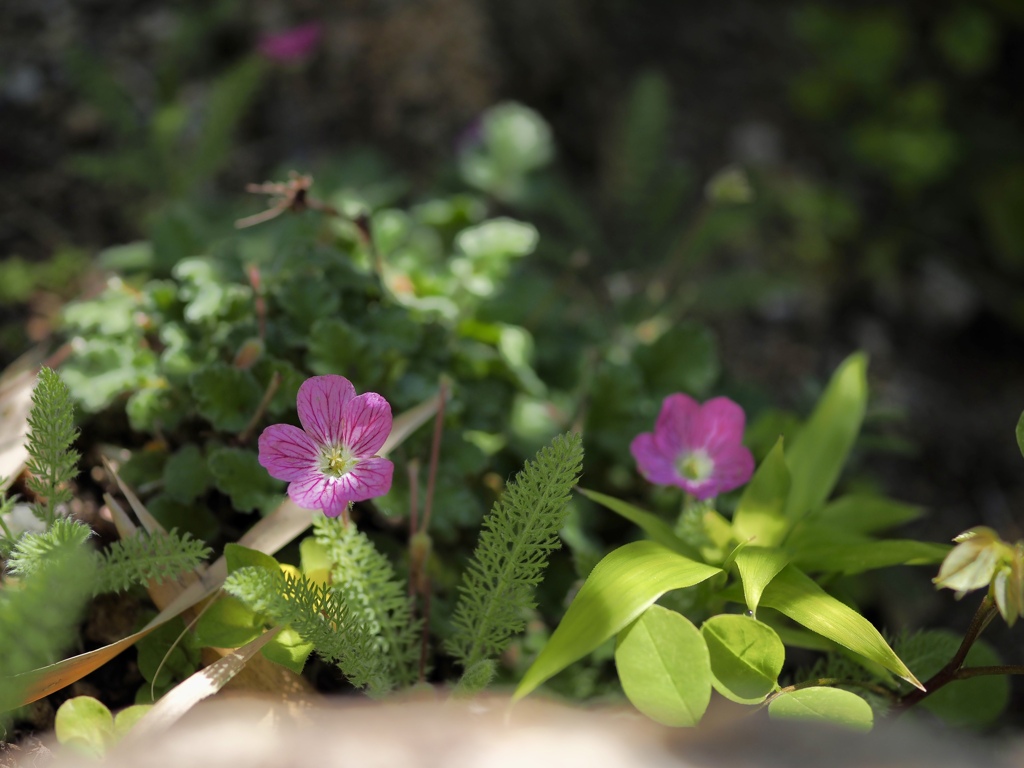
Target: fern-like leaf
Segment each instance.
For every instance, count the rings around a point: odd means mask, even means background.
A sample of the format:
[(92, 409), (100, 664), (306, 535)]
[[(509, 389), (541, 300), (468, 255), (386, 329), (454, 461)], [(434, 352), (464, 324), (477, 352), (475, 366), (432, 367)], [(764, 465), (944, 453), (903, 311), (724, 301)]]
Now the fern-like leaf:
[(80, 615), (93, 589), (95, 561), (85, 549), (73, 542), (51, 549), (49, 557), (32, 574), (31, 578), (8, 584), (0, 592), (0, 713), (12, 709), (20, 704), (24, 684), (12, 676), (52, 663), (60, 652), (74, 640)]
[(513, 636), (524, 629), (526, 612), (535, 607), (533, 599), (535, 588), (542, 579), (550, 552), (561, 547), (558, 532), (565, 520), (571, 489), (579, 479), (583, 454), (580, 435), (567, 434), (558, 437), (536, 455), (512, 481), (485, 520), (475, 552), (464, 574), (453, 619), (455, 631), (445, 644), (446, 650), (460, 662), (465, 670), (473, 669), (482, 661), (496, 657), (507, 647)]
[(8, 568), (11, 573), (21, 578), (26, 578), (31, 576), (47, 564), (49, 560), (66, 548), (82, 548), (93, 532), (90, 527), (74, 519), (58, 517), (47, 531), (40, 533), (26, 532), (18, 539), (8, 559)]
[(126, 590), (134, 585), (169, 580), (197, 567), (212, 551), (201, 541), (193, 538), (187, 533), (179, 534), (173, 528), (169, 533), (150, 536), (137, 535), (115, 542), (104, 552), (98, 555), (99, 566), (97, 593)]
[(331, 576), (334, 590), (346, 608), (346, 629), (362, 639), (373, 638), (373, 644), (363, 649), (366, 653), (387, 658), (389, 665), (389, 676), (396, 687), (414, 684), (418, 679), (419, 637), (422, 620), (413, 620), (412, 603), (405, 583), (397, 578), (390, 563), (374, 546), (368, 537), (351, 524), (324, 517), (316, 519), (314, 526), (317, 541), (327, 549), (328, 557), (332, 564)]
[(353, 686), (360, 688), (366, 687), (372, 696), (381, 696), (395, 686), (390, 671), (390, 660), (380, 649), (376, 635), (349, 613), (342, 597), (327, 585), (321, 586), (301, 575), (294, 575), (250, 565), (232, 572), (224, 584), (224, 590), (240, 599), (251, 609), (265, 616), (275, 624), (292, 627), (325, 660), (337, 664)]
[(42, 367), (32, 395), (32, 407), (28, 416), (29, 432), (26, 447), (30, 457), (27, 465), (30, 475), (27, 486), (41, 500), (33, 506), (33, 511), (40, 520), (51, 525), (57, 515), (57, 508), (72, 499), (68, 483), (77, 473), (77, 465), (80, 455), (70, 447), (80, 432), (74, 426), (73, 407), (68, 387), (52, 369)]

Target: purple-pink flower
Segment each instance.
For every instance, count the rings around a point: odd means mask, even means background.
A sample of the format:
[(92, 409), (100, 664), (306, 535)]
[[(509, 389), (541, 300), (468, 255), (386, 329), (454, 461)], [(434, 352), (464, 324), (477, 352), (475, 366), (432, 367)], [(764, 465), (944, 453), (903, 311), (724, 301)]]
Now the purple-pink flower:
[(343, 513), (351, 502), (367, 500), (387, 493), (392, 484), (393, 463), (376, 455), (384, 444), (392, 428), (391, 406), (380, 394), (369, 392), (357, 396), (351, 382), (340, 374), (311, 377), (300, 386), (297, 398), (297, 410), (302, 429), (286, 424), (268, 426), (259, 437), (259, 461), (273, 477), (289, 482), (288, 495), (298, 506), (309, 509), (321, 509), (330, 518)]
[(701, 501), (743, 485), (754, 473), (754, 460), (750, 451), (742, 445), (745, 417), (742, 408), (730, 399), (723, 397), (714, 398), (701, 405), (685, 394), (678, 393), (665, 397), (653, 433), (641, 433), (632, 441), (630, 448), (641, 474), (653, 484), (679, 486)]
[(320, 22), (316, 21), (294, 27), (279, 33), (268, 35), (260, 39), (257, 48), (260, 54), (267, 58), (277, 62), (288, 63), (301, 59), (312, 52), (321, 39), (322, 29)]

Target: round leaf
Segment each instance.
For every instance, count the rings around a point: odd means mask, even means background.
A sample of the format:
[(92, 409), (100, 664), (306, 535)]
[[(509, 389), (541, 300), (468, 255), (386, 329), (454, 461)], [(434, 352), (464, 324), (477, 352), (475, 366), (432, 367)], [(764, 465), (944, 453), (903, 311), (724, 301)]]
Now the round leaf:
[(799, 720), (829, 723), (864, 732), (870, 731), (873, 726), (873, 712), (869, 704), (862, 698), (848, 691), (836, 688), (822, 687), (810, 687), (785, 694), (773, 700), (768, 707), (769, 716), (774, 719)]
[(67, 700), (58, 708), (55, 719), (55, 731), (59, 743), (68, 745), (85, 754), (97, 757), (102, 756), (113, 740), (114, 728), (114, 721), (110, 711), (103, 703), (92, 697), (86, 696), (79, 696)]
[(736, 615), (719, 615), (711, 618), (702, 625), (701, 632), (709, 651), (713, 687), (721, 694), (734, 702), (745, 704), (754, 704), (760, 702), (775, 688), (785, 657), (785, 648), (777, 633), (769, 626), (753, 618)]
[(218, 600), (203, 613), (196, 626), (195, 633), (198, 642), (204, 646), (231, 648), (237, 648), (251, 641), (263, 633), (263, 620), (235, 597), (225, 596)]
[(619, 635), (615, 652), (615, 659), (620, 681), (627, 696), (637, 709), (655, 721), (670, 726), (693, 726), (699, 722), (709, 704), (711, 692), (711, 672), (708, 650), (700, 631), (681, 614), (653, 604), (646, 612)]

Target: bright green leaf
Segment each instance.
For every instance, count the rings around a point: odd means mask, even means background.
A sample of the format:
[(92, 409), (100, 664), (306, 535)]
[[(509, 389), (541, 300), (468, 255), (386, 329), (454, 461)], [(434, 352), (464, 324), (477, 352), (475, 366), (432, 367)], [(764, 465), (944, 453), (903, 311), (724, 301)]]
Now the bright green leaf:
[(114, 719), (108, 708), (101, 702), (91, 696), (78, 696), (67, 700), (58, 708), (54, 725), (58, 742), (70, 746), (84, 754), (100, 758), (114, 741)]
[(771, 547), (781, 542), (790, 524), (785, 515), (784, 511), (790, 488), (790, 477), (785, 458), (781, 436), (762, 462), (746, 487), (737, 505), (733, 524), (736, 536), (741, 540), (750, 540), (758, 546)]
[(791, 486), (785, 512), (790, 519), (798, 519), (822, 505), (831, 493), (835, 485), (861, 427), (867, 403), (866, 356), (860, 352), (847, 358), (835, 372), (815, 409), (786, 452), (786, 462), (790, 472)]
[(864, 732), (870, 731), (873, 726), (873, 712), (870, 705), (862, 698), (851, 692), (836, 688), (824, 687), (810, 687), (786, 693), (774, 699), (768, 706), (769, 716), (774, 719), (797, 720), (833, 724)]
[(798, 623), (878, 664), (919, 688), (919, 681), (889, 646), (875, 627), (856, 611), (825, 592), (812, 579), (790, 564), (774, 578), (762, 594), (761, 604), (776, 609)]
[(235, 597), (223, 596), (214, 603), (202, 614), (195, 627), (195, 635), (198, 642), (203, 646), (226, 648), (237, 648), (253, 640), (264, 632), (263, 619)]
[(114, 735), (116, 740), (123, 738), (138, 721), (148, 712), (152, 709), (152, 705), (140, 704), (136, 704), (119, 711), (114, 718)]
[(615, 651), (615, 660), (620, 681), (627, 696), (637, 709), (657, 722), (674, 727), (696, 725), (704, 714), (711, 697), (711, 671), (707, 647), (701, 634), (693, 624), (681, 614), (653, 604), (642, 615), (619, 634)]
[(314, 650), (313, 644), (304, 641), (298, 633), (289, 627), (283, 629), (261, 649), (261, 653), (270, 660), (285, 667), (296, 674), (300, 674), (310, 653)]
[(225, 546), (224, 553), (228, 574), (232, 573), (242, 568), (252, 566), (259, 567), (272, 572), (280, 571), (280, 565), (276, 559), (270, 555), (235, 543), (229, 543)]
[(785, 648), (777, 633), (769, 626), (751, 617), (723, 614), (706, 620), (700, 629), (710, 655), (712, 683), (717, 691), (730, 700), (744, 704), (754, 704), (763, 700), (776, 686), (785, 658)]
[(456, 237), (456, 245), (460, 251), (472, 259), (497, 260), (528, 255), (535, 249), (539, 236), (536, 228), (530, 224), (521, 222), (505, 217), (500, 217), (463, 230)]
[(755, 615), (764, 589), (789, 562), (789, 557), (786, 553), (778, 549), (752, 546), (746, 546), (736, 554), (735, 562), (742, 581), (745, 600), (748, 610)]
[(629, 624), (667, 591), (692, 586), (720, 573), (720, 569), (694, 561), (652, 541), (641, 541), (628, 544), (613, 551), (599, 562), (576, 596), (556, 630), (522, 679), (514, 695), (515, 700), (523, 698), (546, 680), (589, 653)]

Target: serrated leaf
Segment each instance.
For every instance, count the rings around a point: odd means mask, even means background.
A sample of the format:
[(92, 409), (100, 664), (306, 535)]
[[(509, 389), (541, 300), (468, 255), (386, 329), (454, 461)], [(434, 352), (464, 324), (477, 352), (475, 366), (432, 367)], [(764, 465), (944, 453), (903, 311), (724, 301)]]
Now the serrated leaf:
[(836, 688), (815, 686), (790, 692), (773, 699), (768, 708), (771, 719), (808, 721), (838, 725), (858, 731), (867, 732), (873, 728), (873, 712), (870, 705), (862, 698), (851, 692)]
[(558, 627), (522, 679), (512, 699), (517, 700), (527, 695), (546, 680), (589, 653), (627, 626), (667, 591), (692, 586), (720, 573), (720, 569), (692, 560), (653, 541), (641, 541), (628, 544), (613, 551), (597, 564), (569, 607)]
[(262, 510), (272, 508), (280, 499), (280, 482), (271, 478), (260, 464), (256, 453), (241, 448), (220, 448), (209, 452), (208, 464), (218, 490), (230, 496), (234, 508), (239, 511)]
[(754, 704), (762, 701), (776, 686), (785, 658), (785, 648), (777, 633), (769, 626), (751, 617), (723, 614), (711, 618), (704, 622), (700, 630), (709, 651), (712, 683), (717, 691), (730, 700), (744, 704)]
[(784, 512), (790, 489), (790, 477), (784, 453), (783, 438), (780, 437), (754, 474), (750, 482), (746, 487), (737, 505), (733, 525), (737, 538), (741, 540), (749, 540), (758, 546), (771, 547), (781, 542), (791, 523), (786, 517)]
[(238, 369), (223, 363), (214, 363), (192, 374), (189, 379), (189, 385), (200, 415), (219, 431), (234, 433), (242, 431), (249, 423), (257, 411), (263, 394), (262, 389), (251, 372)]
[(190, 443), (183, 446), (167, 459), (163, 472), (164, 489), (168, 497), (184, 504), (192, 502), (208, 489), (213, 479), (199, 446)]
[[(1009, 701), (1010, 688), (1008, 677), (1000, 675), (985, 675), (952, 682), (932, 693), (919, 704), (955, 727), (979, 728), (991, 724), (1005, 709)], [(956, 653), (963, 639), (948, 629), (924, 630), (899, 644), (901, 655), (920, 678), (926, 680), (941, 670)], [(964, 667), (995, 666), (1004, 663), (998, 654), (985, 640), (979, 640), (972, 646), (965, 659)]]
[(674, 727), (697, 725), (706, 710), (711, 697), (711, 671), (707, 647), (701, 633), (690, 621), (680, 614), (657, 605), (651, 605), (645, 612), (618, 635), (615, 651), (615, 661), (620, 681), (628, 698), (638, 710), (657, 722)]
[(762, 594), (761, 604), (776, 609), (798, 623), (878, 664), (919, 688), (921, 684), (890, 647), (875, 627), (856, 611), (828, 594), (796, 567), (788, 565), (774, 578)]
[(752, 614), (756, 613), (764, 589), (789, 562), (789, 556), (780, 549), (751, 546), (747, 546), (736, 553), (735, 562), (741, 578), (747, 608)]
[(628, 503), (610, 496), (577, 486), (576, 490), (586, 497), (635, 524), (643, 530), (650, 539), (664, 546), (685, 556), (696, 559), (698, 555), (697, 550), (675, 534), (671, 526), (659, 517)]
[(833, 490), (862, 424), (867, 403), (866, 356), (861, 352), (848, 357), (835, 372), (813, 412), (786, 452), (786, 462), (790, 472), (791, 486), (785, 510), (787, 517), (796, 520), (822, 505)]

